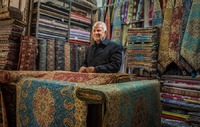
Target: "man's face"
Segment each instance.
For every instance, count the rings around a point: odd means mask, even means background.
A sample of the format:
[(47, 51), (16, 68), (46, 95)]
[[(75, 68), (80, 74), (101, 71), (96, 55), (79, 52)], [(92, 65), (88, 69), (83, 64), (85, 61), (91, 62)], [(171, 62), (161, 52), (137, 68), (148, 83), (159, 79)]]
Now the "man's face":
[(101, 24), (97, 24), (93, 29), (92, 33), (93, 31), (93, 36), (94, 40), (98, 43), (100, 43), (100, 41), (106, 37), (106, 32), (104, 30), (102, 25)]

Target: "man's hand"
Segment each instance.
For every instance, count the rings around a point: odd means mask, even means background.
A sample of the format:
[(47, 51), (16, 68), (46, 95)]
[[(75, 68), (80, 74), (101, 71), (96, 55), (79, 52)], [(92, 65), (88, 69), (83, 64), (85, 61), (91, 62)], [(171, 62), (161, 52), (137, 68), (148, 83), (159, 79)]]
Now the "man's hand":
[(93, 67), (87, 67), (86, 70), (87, 73), (96, 73), (96, 69)]
[(86, 73), (86, 67), (84, 67), (82, 66), (79, 70), (79, 72)]

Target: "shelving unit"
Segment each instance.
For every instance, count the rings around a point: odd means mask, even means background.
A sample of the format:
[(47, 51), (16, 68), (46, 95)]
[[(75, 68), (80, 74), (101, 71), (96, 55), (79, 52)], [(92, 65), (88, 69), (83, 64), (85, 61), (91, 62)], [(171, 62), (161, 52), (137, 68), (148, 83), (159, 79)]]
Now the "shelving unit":
[[(31, 30), (30, 35), (35, 37), (38, 41), (37, 48), (41, 50), (46, 46), (47, 48), (49, 42), (53, 43), (55, 51), (54, 56), (55, 70), (60, 70), (77, 71), (80, 67), (84, 57), (86, 48), (90, 43), (90, 36), (92, 24), (91, 13), (93, 9), (85, 5), (72, 0), (57, 0), (53, 1), (47, 0), (34, 0), (32, 6)], [(39, 51), (37, 55), (36, 53), (38, 63), (41, 63), (41, 57), (46, 56), (40, 53), (43, 53)], [(38, 64), (35, 70), (39, 70), (40, 66), (45, 67), (41, 70), (45, 70), (48, 68), (53, 68), (51, 67), (47, 67)], [(46, 57), (42, 59), (45, 60), (48, 56), (48, 50)], [(55, 65), (63, 65), (58, 67)], [(43, 60), (42, 62), (44, 65), (45, 63)], [(59, 47), (61, 49), (56, 49)], [(70, 51), (66, 51), (66, 49), (69, 50)], [(52, 57), (52, 52), (51, 56), (48, 57)], [(56, 58), (59, 57), (61, 58)]]
[(70, 25), (69, 34), (69, 38), (70, 56), (70, 71), (78, 71), (80, 67), (83, 62), (86, 48), (90, 43), (90, 35), (92, 26), (92, 22), (91, 17), (92, 8), (86, 6), (78, 3), (74, 1), (71, 1), (70, 4), (70, 12), (69, 27)]
[(37, 38), (46, 38), (44, 39), (53, 38), (68, 39), (68, 35), (69, 21), (69, 5), (61, 2), (59, 2), (60, 4), (49, 2), (51, 1), (46, 2), (36, 1), (33, 6), (32, 15), (31, 31), (31, 35), (36, 37)]

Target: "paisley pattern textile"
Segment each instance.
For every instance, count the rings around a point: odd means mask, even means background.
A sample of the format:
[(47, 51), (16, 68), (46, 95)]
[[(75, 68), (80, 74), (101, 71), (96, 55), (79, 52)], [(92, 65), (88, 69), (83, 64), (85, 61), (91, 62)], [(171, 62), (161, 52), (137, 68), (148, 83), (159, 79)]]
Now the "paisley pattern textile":
[(178, 59), (178, 52), (179, 46), (178, 48), (179, 44), (180, 34), (181, 25), (183, 13), (183, 5), (182, 0), (176, 0), (176, 3), (174, 9), (172, 18), (172, 22), (170, 31), (169, 48), (169, 56), (172, 61), (177, 61)]
[[(85, 113), (87, 112), (87, 107), (86, 103), (82, 102), (77, 102), (80, 101), (76, 98), (75, 94), (75, 90), (76, 84), (72, 83), (53, 81), (33, 79), (25, 79), (27, 80), (22, 79), (17, 85), (17, 126), (26, 126), (33, 127), (40, 126), (47, 127), (64, 126), (73, 127), (77, 126), (82, 127), (86, 126), (86, 117)], [(77, 109), (77, 108), (81, 108), (82, 109)]]
[(21, 39), (20, 51), (19, 58), (20, 56), (19, 61), (18, 71), (19, 70), (35, 70), (36, 66), (35, 68), (36, 51), (36, 47), (37, 41), (35, 37), (31, 36), (23, 36)]
[(181, 47), (181, 43), (185, 32), (188, 20), (189, 14), (190, 14), (190, 10), (192, 5), (192, 0), (183, 0), (183, 14), (181, 28), (180, 37), (180, 41), (179, 39), (180, 43), (179, 42), (180, 45)]
[(153, 16), (152, 25), (153, 26), (158, 26), (162, 25), (163, 21), (162, 9), (161, 11), (161, 9), (159, 0), (154, 0)]
[[(107, 10), (105, 19), (105, 23), (107, 27), (107, 39), (111, 39), (111, 11), (110, 13), (111, 8), (109, 7), (107, 7)], [(110, 5), (112, 1), (112, 0), (107, 1), (109, 2)]]
[(47, 43), (46, 52), (47, 52), (46, 56), (47, 54), (46, 59), (46, 69), (47, 71), (51, 71), (55, 70), (55, 45), (54, 47), (55, 40), (53, 39), (47, 39)]
[(200, 36), (199, 32), (200, 26), (200, 1), (198, 0), (193, 0), (193, 1), (189, 16), (186, 28), (186, 30), (183, 37), (181, 49), (181, 56), (185, 58), (188, 62), (196, 71), (200, 70), (200, 49)]
[(192, 3), (192, 0), (183, 0), (183, 15), (181, 24), (180, 33), (179, 41), (178, 45), (179, 43), (178, 48), (179, 48), (178, 51), (179, 57), (178, 61), (175, 61), (179, 68), (181, 68), (181, 70), (185, 69), (186, 70), (189, 72), (195, 71), (194, 70), (192, 67), (180, 54), (181, 49), (182, 41), (186, 28), (187, 24), (190, 11)]
[[(17, 84), (16, 84), (20, 79), (25, 78), (37, 78), (37, 80), (43, 80), (47, 79), (49, 80), (66, 81), (90, 85), (94, 84), (96, 85), (100, 85), (118, 82), (130, 81), (131, 80), (128, 74), (116, 74), (118, 73), (112, 74), (113, 73), (107, 74), (103, 73), (99, 74), (95, 73), (79, 73), (75, 72), (59, 71), (9, 71), (3, 70), (5, 71), (0, 71), (0, 83), (1, 85), (4, 89), (3, 96), (6, 100), (6, 110), (8, 111), (6, 114), (8, 118), (8, 124), (12, 126), (16, 126), (16, 113), (15, 115), (16, 107), (16, 88)], [(76, 104), (77, 110), (82, 108), (80, 106), (82, 102), (76, 100)], [(76, 114), (77, 119), (75, 120), (81, 120), (82, 118), (79, 119), (79, 114)], [(42, 89), (46, 91), (46, 95), (49, 91), (45, 88), (46, 89)], [(40, 93), (41, 90), (37, 92)], [(77, 123), (81, 123), (83, 122), (79, 122)], [(44, 123), (47, 124), (49, 123)]]
[(159, 61), (158, 68), (161, 73), (163, 73), (164, 72), (167, 66), (171, 62), (169, 56), (168, 58), (169, 52), (168, 48), (169, 46), (169, 40), (170, 30), (172, 29), (170, 29), (172, 21), (172, 17), (174, 8), (174, 0), (168, 0), (165, 11), (164, 15), (164, 19), (162, 27), (160, 42), (159, 48), (158, 63)]
[(129, 80), (130, 82), (130, 78), (128, 74), (118, 73), (108, 73), (110, 74), (104, 73), (81, 73), (77, 72), (61, 71), (7, 71), (3, 70), (5, 71), (0, 71), (0, 83), (13, 83), (17, 82), (20, 78), (25, 77), (30, 77), (44, 79), (49, 79), (53, 80), (66, 81), (80, 83), (91, 84), (95, 84), (99, 85), (117, 82), (120, 82), (120, 80)]
[(122, 32), (121, 17), (120, 15), (121, 7), (119, 3), (120, 3), (120, 0), (116, 0), (116, 4), (114, 8), (114, 14), (113, 25), (112, 32), (111, 41), (113, 41), (118, 44), (121, 45), (122, 45)]
[[(132, 14), (133, 10), (133, 0), (130, 0), (128, 3), (127, 12), (127, 14), (126, 21), (124, 22), (128, 23), (125, 25), (123, 25), (122, 43), (123, 46), (126, 46), (127, 42), (128, 28), (129, 27), (132, 25), (126, 25), (129, 23), (132, 21), (133, 12)], [(127, 3), (126, 4), (127, 6)]]
[(65, 51), (65, 60), (64, 58), (65, 64), (65, 70), (68, 71), (70, 70), (70, 44), (68, 43), (66, 43), (64, 49), (65, 47), (64, 53)]
[[(94, 100), (96, 100), (97, 103), (102, 101), (106, 103), (106, 109), (103, 124), (104, 127), (110, 126), (119, 127), (132, 127), (130, 126), (139, 127), (160, 127), (160, 112), (161, 114), (160, 105), (159, 92), (160, 90), (158, 81), (154, 80), (145, 80), (141, 81), (134, 81), (122, 83), (111, 84), (94, 86), (95, 85), (86, 86), (78, 88), (77, 93), (78, 98), (82, 100), (83, 99), (84, 101), (84, 96), (87, 101)], [(92, 96), (85, 94), (87, 93), (91, 93)], [(78, 95), (83, 95), (81, 96)]]

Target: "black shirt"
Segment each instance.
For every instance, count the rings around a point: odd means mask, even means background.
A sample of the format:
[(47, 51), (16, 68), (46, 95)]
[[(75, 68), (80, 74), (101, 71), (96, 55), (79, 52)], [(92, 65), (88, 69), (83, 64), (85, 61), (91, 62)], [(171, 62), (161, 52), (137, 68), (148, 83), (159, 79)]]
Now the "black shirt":
[(84, 64), (83, 66), (87, 67), (91, 66), (95, 67), (97, 73), (117, 73), (120, 69), (122, 61), (122, 47), (119, 45), (107, 39), (105, 39), (99, 44), (98, 44), (95, 42), (87, 48), (86, 53)]

